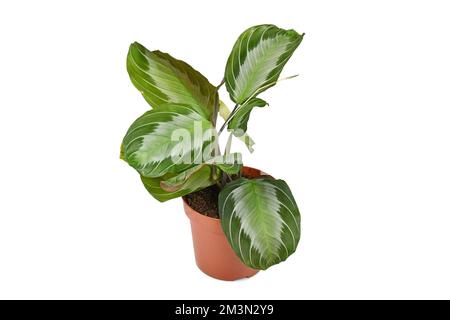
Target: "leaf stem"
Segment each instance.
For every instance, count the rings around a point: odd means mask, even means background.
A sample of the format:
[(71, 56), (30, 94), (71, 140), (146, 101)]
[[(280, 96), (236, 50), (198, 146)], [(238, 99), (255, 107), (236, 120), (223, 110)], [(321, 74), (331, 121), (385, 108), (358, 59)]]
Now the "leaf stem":
[(277, 84), (279, 82), (297, 77), (299, 75), (297, 74), (294, 75), (282, 78), (267, 84), (258, 89), (240, 105), (236, 104), (234, 108), (225, 122), (220, 129), (218, 134), (220, 135), (221, 133), (232, 118), (235, 114), (239, 108), (245, 105), (252, 99), (261, 92), (270, 87), (273, 85)]
[(228, 117), (223, 124), (219, 130), (218, 134), (220, 137), (220, 135), (228, 124), (232, 117), (233, 117), (239, 106), (240, 105), (236, 104)]
[(215, 88), (218, 90), (219, 90), (221, 86), (225, 83), (225, 78), (223, 78), (219, 85)]
[(233, 134), (231, 133), (230, 132), (227, 142), (226, 147), (224, 153), (224, 155), (227, 155), (231, 153), (231, 149), (232, 143)]

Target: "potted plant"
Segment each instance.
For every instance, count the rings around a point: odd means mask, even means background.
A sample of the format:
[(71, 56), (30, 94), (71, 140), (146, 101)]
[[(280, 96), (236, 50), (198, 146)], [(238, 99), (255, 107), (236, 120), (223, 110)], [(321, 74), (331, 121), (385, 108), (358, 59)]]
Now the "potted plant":
[[(198, 266), (203, 272), (218, 279), (233, 280), (254, 275), (259, 270), (264, 270), (284, 260), (296, 250), (300, 237), (300, 213), (293, 196), (286, 182), (274, 178), (256, 169), (242, 166), (241, 154), (230, 152), (233, 136), (243, 141), (252, 153), (253, 141), (247, 133), (247, 124), (253, 108), (268, 105), (258, 95), (277, 83), (282, 69), (304, 37), (293, 30), (285, 30), (272, 25), (258, 25), (245, 30), (236, 41), (226, 64), (224, 79), (218, 86), (214, 86), (201, 74), (186, 63), (160, 51), (150, 51), (137, 42), (131, 44), (127, 58), (127, 68), (131, 81), (151, 107), (131, 125), (122, 141), (121, 158), (137, 170), (145, 187), (152, 196), (162, 202), (182, 196), (185, 211), (191, 222), (196, 260)], [(231, 111), (219, 98), (218, 90), (224, 84), (235, 106)], [(225, 148), (222, 153), (217, 138), (225, 132), (229, 134)], [(218, 114), (225, 120), (218, 130)]]

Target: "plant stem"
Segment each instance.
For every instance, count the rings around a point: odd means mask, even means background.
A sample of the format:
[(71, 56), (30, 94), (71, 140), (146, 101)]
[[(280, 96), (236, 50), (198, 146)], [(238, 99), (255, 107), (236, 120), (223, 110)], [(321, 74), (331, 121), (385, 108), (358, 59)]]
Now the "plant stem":
[(213, 112), (211, 117), (211, 121), (214, 127), (216, 126), (218, 113), (219, 109), (219, 98), (218, 93), (215, 94), (214, 103)]
[(224, 155), (227, 155), (231, 153), (232, 139), (233, 135), (234, 134), (230, 133), (228, 138), (224, 153)]
[[(279, 82), (297, 77), (299, 75), (296, 75), (298, 74), (279, 79), (268, 84), (262, 87), (257, 90), (244, 101), (240, 106), (244, 106), (245, 105), (258, 94), (273, 85)], [(225, 122), (220, 129), (218, 133), (220, 135), (226, 126), (235, 114), (239, 106), (240, 105), (236, 104), (229, 116), (226, 120)]]
[(228, 117), (223, 124), (219, 130), (218, 134), (220, 137), (220, 135), (228, 124), (231, 119), (234, 115), (236, 111), (237, 110), (239, 105), (237, 103), (235, 106)]
[(221, 86), (225, 83), (225, 79), (222, 79), (222, 80), (218, 86), (217, 85), (216, 89), (219, 90)]

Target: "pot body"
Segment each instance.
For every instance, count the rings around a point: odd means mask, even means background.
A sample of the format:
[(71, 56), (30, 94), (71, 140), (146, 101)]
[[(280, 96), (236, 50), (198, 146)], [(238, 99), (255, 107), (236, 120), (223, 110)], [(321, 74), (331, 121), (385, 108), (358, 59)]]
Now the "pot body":
[[(240, 260), (231, 247), (222, 229), (220, 219), (211, 218), (199, 213), (190, 207), (183, 198), (184, 210), (190, 220), (196, 263), (200, 270), (212, 277), (217, 279), (230, 281), (253, 276), (259, 271), (248, 267)], [(243, 171), (244, 175), (251, 178), (266, 174), (259, 170), (248, 167), (243, 167)]]

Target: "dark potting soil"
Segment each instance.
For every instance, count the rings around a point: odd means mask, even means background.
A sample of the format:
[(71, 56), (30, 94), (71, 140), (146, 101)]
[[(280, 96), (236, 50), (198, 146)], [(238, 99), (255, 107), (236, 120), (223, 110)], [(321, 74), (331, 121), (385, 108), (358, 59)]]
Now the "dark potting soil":
[[(218, 205), (218, 197), (220, 190), (217, 185), (212, 185), (212, 186), (196, 192), (189, 194), (184, 197), (189, 206), (198, 212), (209, 217), (215, 218), (219, 218)], [(246, 173), (242, 175), (249, 179), (254, 179), (260, 176), (260, 171), (255, 169), (248, 168)]]
[(215, 218), (219, 218), (218, 207), (218, 197), (220, 189), (217, 185), (213, 185), (205, 189), (186, 195), (184, 198), (189, 206), (196, 211), (209, 217)]

